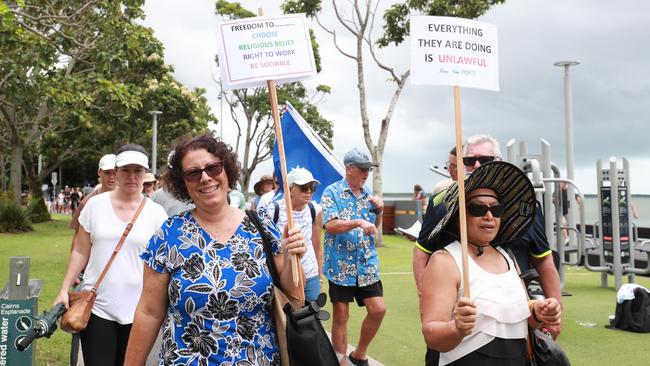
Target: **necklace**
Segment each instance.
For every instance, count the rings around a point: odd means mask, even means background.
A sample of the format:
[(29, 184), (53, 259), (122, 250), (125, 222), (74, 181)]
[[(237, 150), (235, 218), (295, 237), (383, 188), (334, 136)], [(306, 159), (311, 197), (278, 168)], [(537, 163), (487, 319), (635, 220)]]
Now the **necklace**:
[(484, 248), (492, 245), (490, 244), (484, 245), (480, 245), (469, 242), (468, 243), (470, 244), (476, 247), (477, 247), (477, 257), (480, 257), (484, 252)]

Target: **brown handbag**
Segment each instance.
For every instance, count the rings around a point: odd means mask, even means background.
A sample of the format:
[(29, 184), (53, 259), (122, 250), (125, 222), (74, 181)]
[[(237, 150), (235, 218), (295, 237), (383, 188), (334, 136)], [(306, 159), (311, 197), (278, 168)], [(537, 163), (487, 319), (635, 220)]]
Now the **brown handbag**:
[(60, 319), (60, 328), (69, 333), (77, 333), (85, 329), (87, 326), (96, 297), (96, 291), (106, 274), (121, 247), (124, 243), (126, 238), (130, 232), (137, 218), (141, 212), (146, 202), (145, 196), (132, 219), (127, 225), (120, 239), (109, 260), (100, 275), (95, 285), (91, 290), (74, 291), (69, 294), (69, 307)]

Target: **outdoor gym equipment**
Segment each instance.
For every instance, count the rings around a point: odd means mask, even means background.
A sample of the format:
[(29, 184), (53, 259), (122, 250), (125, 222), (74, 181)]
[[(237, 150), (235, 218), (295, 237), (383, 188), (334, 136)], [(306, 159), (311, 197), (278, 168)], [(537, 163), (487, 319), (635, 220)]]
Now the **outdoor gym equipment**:
[[(585, 222), (584, 197), (580, 189), (574, 181), (560, 177), (560, 170), (551, 160), (551, 150), (550, 145), (545, 139), (540, 139), (541, 145), (541, 154), (529, 154), (527, 142), (520, 142), (517, 150), (516, 140), (512, 139), (506, 144), (507, 152), (506, 161), (516, 165), (529, 174), (539, 202), (542, 203), (545, 222), (545, 232), (551, 249), (557, 252), (560, 259), (558, 270), (562, 287), (564, 286), (564, 265), (578, 265), (580, 261), (580, 254), (586, 240), (584, 232)], [(578, 205), (580, 231), (575, 225), (571, 226), (573, 220), (569, 220), (569, 227), (562, 227), (562, 214), (560, 205), (553, 202), (554, 191), (559, 198), (557, 185), (563, 182), (571, 185), (580, 199), (575, 201)], [(569, 235), (569, 243), (565, 244), (562, 235), (562, 229), (566, 229), (574, 235)], [(571, 252), (576, 251), (579, 255), (573, 260), (565, 258), (565, 252)]]
[[(639, 241), (632, 224), (631, 213), (629, 166), (628, 160), (623, 158), (623, 169), (617, 169), (617, 160), (614, 156), (609, 161), (609, 167), (603, 167), (601, 160), (597, 160), (598, 208), (598, 216), (600, 220), (594, 223), (594, 246), (584, 248), (585, 258), (585, 266), (588, 270), (601, 272), (601, 287), (607, 287), (608, 274), (614, 275), (615, 287), (618, 291), (622, 284), (622, 277), (627, 274), (629, 283), (634, 283), (636, 274), (643, 275), (650, 274), (650, 240)], [(646, 268), (635, 268), (635, 255), (637, 251), (646, 254)], [(589, 252), (598, 254), (601, 266), (595, 267), (589, 265), (587, 256)]]

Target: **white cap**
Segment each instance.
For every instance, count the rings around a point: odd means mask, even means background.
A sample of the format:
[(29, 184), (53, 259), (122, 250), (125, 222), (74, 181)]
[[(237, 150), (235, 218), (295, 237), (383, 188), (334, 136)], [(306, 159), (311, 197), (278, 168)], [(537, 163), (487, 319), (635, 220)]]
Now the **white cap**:
[(117, 167), (121, 167), (132, 164), (139, 165), (147, 169), (149, 168), (148, 163), (148, 157), (144, 153), (137, 151), (131, 150), (127, 150), (117, 154), (115, 164)]
[(304, 185), (313, 181), (316, 185), (320, 185), (320, 182), (314, 178), (311, 172), (304, 168), (297, 167), (293, 169), (288, 173), (287, 180), (290, 186), (292, 184)]
[(100, 159), (98, 167), (101, 170), (112, 170), (116, 168), (116, 156), (113, 154), (106, 154)]

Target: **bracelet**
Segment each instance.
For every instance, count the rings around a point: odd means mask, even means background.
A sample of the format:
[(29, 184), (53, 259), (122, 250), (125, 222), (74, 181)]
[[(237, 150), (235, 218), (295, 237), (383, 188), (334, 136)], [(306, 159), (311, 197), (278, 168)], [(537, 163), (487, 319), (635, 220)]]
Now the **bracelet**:
[(535, 311), (535, 303), (537, 303), (537, 301), (535, 300), (529, 300), (528, 304), (534, 320), (539, 323), (542, 323), (542, 321), (538, 319), (538, 318)]

